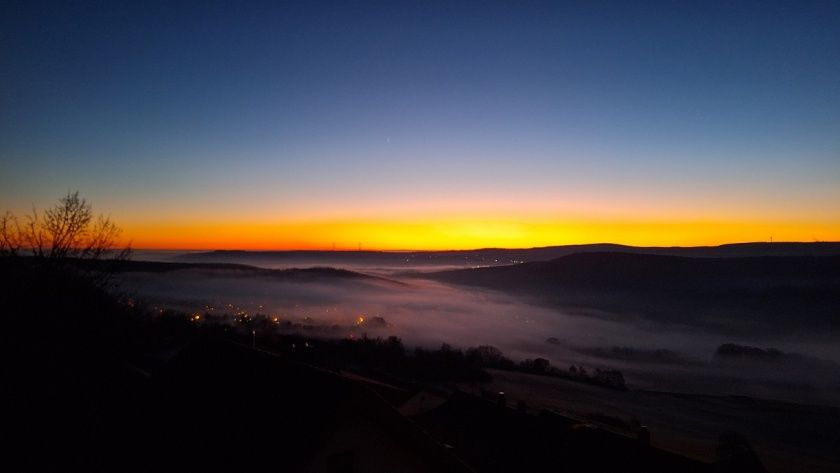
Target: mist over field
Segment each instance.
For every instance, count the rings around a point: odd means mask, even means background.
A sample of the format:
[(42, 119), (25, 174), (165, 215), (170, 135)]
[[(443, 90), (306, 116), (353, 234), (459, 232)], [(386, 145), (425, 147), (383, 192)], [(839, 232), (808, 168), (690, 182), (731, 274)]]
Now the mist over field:
[[(398, 336), (409, 346), (439, 347), (443, 342), (459, 348), (493, 344), (514, 360), (542, 357), (556, 366), (582, 365), (588, 369), (613, 368), (621, 370), (632, 388), (715, 394), (749, 395), (803, 402), (840, 404), (840, 349), (838, 333), (824, 330), (759, 330), (747, 335), (682, 321), (667, 323), (628, 311), (619, 313), (596, 307), (548, 306), (533, 298), (480, 287), (456, 285), (428, 279), (424, 274), (442, 265), (405, 265), (376, 261), (351, 265), (349, 269), (361, 271), (372, 268), (367, 274), (320, 269), (296, 271), (268, 271), (245, 267), (206, 267), (186, 265), (168, 271), (128, 271), (118, 276), (121, 289), (157, 307), (216, 314), (242, 312), (275, 316), (288, 324), (285, 329), (318, 337)], [(782, 354), (774, 357), (738, 353), (735, 357), (717, 351), (724, 343), (777, 350)], [(157, 260), (179, 260), (176, 255), (166, 255)]]

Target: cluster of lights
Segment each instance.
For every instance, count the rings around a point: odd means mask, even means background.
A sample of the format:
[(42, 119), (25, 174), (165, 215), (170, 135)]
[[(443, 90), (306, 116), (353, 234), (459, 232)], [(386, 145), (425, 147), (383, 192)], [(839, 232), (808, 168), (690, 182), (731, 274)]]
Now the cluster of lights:
[[(186, 320), (191, 323), (199, 324), (217, 319), (221, 321), (226, 320), (232, 322), (230, 329), (237, 325), (253, 328), (252, 324), (265, 324), (279, 328), (285, 324), (294, 324), (295, 318), (290, 318), (280, 314), (267, 314), (262, 312), (266, 306), (253, 304), (250, 309), (233, 303), (227, 303), (216, 305), (209, 303), (203, 305), (202, 309), (186, 314)], [(354, 327), (365, 328), (372, 324), (374, 328), (379, 326), (378, 317), (371, 317), (363, 313), (351, 318), (350, 332)], [(339, 307), (330, 306), (319, 309), (325, 314), (334, 314), (338, 317), (344, 311)], [(314, 323), (318, 317), (313, 318), (310, 314), (299, 314), (303, 316), (299, 319), (305, 329), (308, 323)], [(170, 311), (167, 307), (152, 306), (155, 312), (162, 315)], [(330, 324), (324, 321), (324, 327), (332, 327), (336, 328), (343, 324)], [(352, 339), (356, 337), (353, 333), (345, 334)], [(226, 326), (225, 331), (230, 330)]]

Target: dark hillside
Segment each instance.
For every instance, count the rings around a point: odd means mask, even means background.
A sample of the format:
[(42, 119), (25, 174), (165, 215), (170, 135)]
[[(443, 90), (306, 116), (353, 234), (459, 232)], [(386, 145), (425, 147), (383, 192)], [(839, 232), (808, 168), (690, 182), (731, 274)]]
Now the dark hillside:
[(716, 258), (694, 258), (670, 256), (621, 253), (580, 253), (543, 262), (432, 273), (425, 277), (454, 284), (484, 287), (535, 298), (545, 303), (560, 306), (599, 309), (621, 313), (633, 313), (662, 322), (717, 325), (726, 330), (735, 330), (775, 323), (781, 323), (788, 327), (806, 324), (804, 328), (839, 330), (840, 323), (836, 316), (840, 310), (840, 256), (783, 256)]

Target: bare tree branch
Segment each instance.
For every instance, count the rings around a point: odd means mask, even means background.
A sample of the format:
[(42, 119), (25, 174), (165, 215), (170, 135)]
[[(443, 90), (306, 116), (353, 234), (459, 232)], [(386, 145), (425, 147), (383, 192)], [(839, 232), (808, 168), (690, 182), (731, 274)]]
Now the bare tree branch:
[[(96, 261), (107, 259), (118, 261), (127, 259), (130, 254), (130, 246), (119, 248), (121, 229), (108, 217), (101, 215), (95, 218), (90, 204), (76, 191), (68, 194), (60, 199), (58, 204), (40, 214), (35, 208), (26, 217), (25, 224), (21, 225), (15, 215), (8, 211), (0, 219), (0, 256), (27, 255), (57, 264), (73, 260)], [(99, 274), (95, 278), (103, 277), (107, 280), (108, 272), (104, 265), (82, 265)]]
[(11, 212), (7, 211), (0, 219), (0, 256), (13, 256), (18, 255), (23, 245), (21, 228), (18, 220)]

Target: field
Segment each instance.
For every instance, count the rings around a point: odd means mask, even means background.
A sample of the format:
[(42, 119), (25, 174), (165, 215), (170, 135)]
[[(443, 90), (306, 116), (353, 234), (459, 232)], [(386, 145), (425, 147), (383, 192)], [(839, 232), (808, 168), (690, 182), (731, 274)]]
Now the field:
[(840, 429), (840, 408), (805, 405), (735, 396), (715, 396), (669, 393), (642, 390), (618, 391), (555, 378), (495, 370), (490, 370), (494, 380), (489, 385), (490, 390), (505, 392), (509, 399), (525, 401), (529, 407), (550, 409), (618, 432), (628, 432), (624, 427), (636, 418), (651, 431), (651, 443), (655, 446), (706, 461), (714, 461), (718, 435), (726, 431), (734, 431), (746, 436), (769, 472), (833, 472), (840, 461), (840, 441), (836, 434)]

